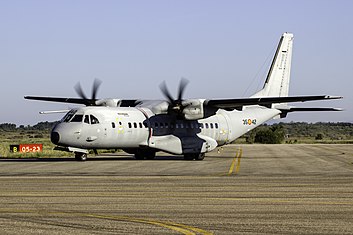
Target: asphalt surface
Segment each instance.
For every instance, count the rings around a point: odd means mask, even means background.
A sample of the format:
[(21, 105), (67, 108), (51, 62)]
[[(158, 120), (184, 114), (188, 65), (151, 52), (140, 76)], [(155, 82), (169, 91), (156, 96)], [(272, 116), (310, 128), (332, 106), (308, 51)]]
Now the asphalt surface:
[(0, 234), (170, 234), (353, 234), (353, 145), (230, 145), (208, 154), (204, 161), (185, 161), (180, 157), (161, 154), (154, 160), (138, 161), (126, 154), (101, 156), (89, 158), (86, 162), (77, 162), (69, 158), (41, 159), (0, 159)]

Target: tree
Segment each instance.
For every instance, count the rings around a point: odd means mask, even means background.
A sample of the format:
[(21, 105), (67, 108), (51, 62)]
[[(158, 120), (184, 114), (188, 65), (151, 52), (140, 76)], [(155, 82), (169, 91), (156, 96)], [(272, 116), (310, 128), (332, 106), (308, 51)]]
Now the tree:
[(256, 143), (271, 144), (279, 144), (283, 142), (285, 137), (285, 134), (284, 129), (282, 125), (275, 125), (268, 128), (260, 130), (256, 133), (255, 140)]

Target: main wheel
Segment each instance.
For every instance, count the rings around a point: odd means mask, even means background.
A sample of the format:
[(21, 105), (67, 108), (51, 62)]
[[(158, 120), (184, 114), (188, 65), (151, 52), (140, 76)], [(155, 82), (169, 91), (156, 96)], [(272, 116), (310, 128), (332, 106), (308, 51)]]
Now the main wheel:
[(142, 160), (146, 159), (149, 160), (153, 160), (155, 157), (156, 153), (155, 151), (147, 150), (138, 150), (135, 154), (134, 156), (136, 160)]
[(87, 159), (87, 154), (86, 153), (76, 152), (75, 153), (75, 159), (78, 161), (86, 161)]
[(205, 158), (205, 154), (203, 153), (199, 153), (201, 154), (195, 154), (195, 159), (196, 161), (200, 161), (204, 159)]
[(194, 159), (194, 155), (192, 154), (184, 154), (184, 160), (191, 161)]

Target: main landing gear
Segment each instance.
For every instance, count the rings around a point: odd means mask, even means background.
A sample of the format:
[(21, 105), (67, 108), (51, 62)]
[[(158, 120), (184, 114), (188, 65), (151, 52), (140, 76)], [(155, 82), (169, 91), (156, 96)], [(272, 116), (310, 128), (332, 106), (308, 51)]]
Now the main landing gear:
[(200, 161), (204, 159), (205, 157), (205, 153), (190, 153), (188, 154), (184, 154), (184, 159), (190, 161), (194, 160), (195, 159), (196, 161)]
[(135, 159), (138, 160), (153, 160), (155, 158), (156, 154), (156, 152), (152, 151), (137, 151), (134, 155)]

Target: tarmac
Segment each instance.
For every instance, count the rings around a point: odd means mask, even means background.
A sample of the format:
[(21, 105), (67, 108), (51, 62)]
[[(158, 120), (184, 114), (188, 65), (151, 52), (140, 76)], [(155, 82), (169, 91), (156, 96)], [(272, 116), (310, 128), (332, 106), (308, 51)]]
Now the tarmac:
[(182, 157), (159, 154), (155, 160), (134, 160), (132, 156), (124, 153), (88, 157), (87, 162), (77, 162), (72, 158), (10, 159), (0, 158), (0, 230), (2, 234), (170, 234), (353, 234), (353, 145), (294, 145), (229, 145), (207, 154), (203, 161), (185, 161)]

